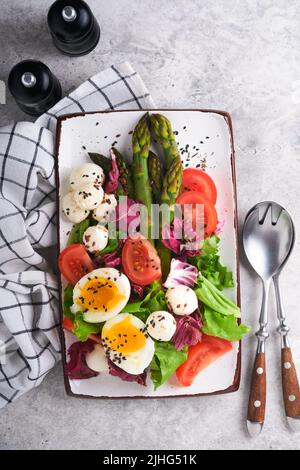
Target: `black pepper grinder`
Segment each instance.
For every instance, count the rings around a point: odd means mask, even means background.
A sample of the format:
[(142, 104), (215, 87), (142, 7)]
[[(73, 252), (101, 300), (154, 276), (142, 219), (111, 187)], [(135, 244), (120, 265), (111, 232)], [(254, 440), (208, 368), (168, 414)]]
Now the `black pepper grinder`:
[(62, 52), (71, 56), (79, 56), (87, 54), (93, 50), (99, 41), (100, 35), (100, 27), (91, 10), (87, 4), (82, 0), (57, 0), (51, 6), (48, 13), (48, 24), (55, 46)]
[(26, 60), (20, 62), (14, 66), (10, 72), (8, 79), (8, 86), (11, 93), (19, 106), (24, 112), (33, 116), (38, 116), (49, 109), (62, 98), (62, 91), (60, 83), (57, 78), (44, 63), (34, 60)]

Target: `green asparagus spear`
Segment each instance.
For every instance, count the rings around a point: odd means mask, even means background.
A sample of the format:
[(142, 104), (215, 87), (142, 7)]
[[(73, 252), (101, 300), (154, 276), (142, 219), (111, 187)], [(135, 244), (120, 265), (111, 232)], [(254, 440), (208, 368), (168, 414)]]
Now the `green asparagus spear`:
[(149, 152), (148, 167), (149, 175), (150, 179), (150, 183), (152, 190), (153, 196), (156, 203), (160, 202), (162, 187), (162, 166), (158, 156), (154, 153), (151, 151)]
[(148, 212), (148, 237), (151, 241), (151, 230), (152, 222), (151, 224), (152, 204), (152, 192), (149, 180), (148, 165), (148, 161), (150, 145), (150, 132), (147, 123), (147, 119), (148, 113), (141, 118), (141, 119), (138, 123), (133, 133), (132, 139), (133, 153), (133, 179), (135, 196), (135, 200), (145, 205)]
[(151, 114), (150, 120), (153, 130), (160, 144), (163, 148), (167, 171), (174, 159), (176, 159), (179, 154), (178, 148), (174, 134), (172, 128), (170, 121), (164, 116), (160, 114)]
[(88, 152), (90, 158), (93, 162), (101, 167), (106, 175), (108, 174), (111, 169), (111, 162), (110, 158), (105, 157), (105, 156), (98, 153), (96, 153)]
[(161, 197), (161, 202), (169, 204), (171, 210), (173, 210), (178, 195), (181, 187), (183, 170), (180, 156), (178, 155), (172, 162), (164, 177), (163, 181), (163, 185)]
[(120, 175), (119, 178), (120, 183), (124, 191), (124, 195), (128, 196), (129, 198), (133, 198), (134, 195), (133, 184), (130, 170), (123, 156), (116, 148), (112, 148), (116, 157), (116, 160)]
[(170, 271), (171, 257), (171, 251), (165, 246), (164, 245), (161, 240), (158, 240), (156, 249), (159, 256), (161, 262), (162, 278), (163, 282), (165, 281)]

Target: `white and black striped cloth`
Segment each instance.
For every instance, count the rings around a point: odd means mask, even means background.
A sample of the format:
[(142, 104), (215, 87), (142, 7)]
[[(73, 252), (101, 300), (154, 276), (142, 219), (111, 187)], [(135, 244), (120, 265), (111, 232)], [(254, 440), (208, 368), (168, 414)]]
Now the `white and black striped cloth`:
[(127, 62), (117, 66), (113, 66), (89, 79), (68, 96), (64, 98), (34, 123), (21, 122), (0, 128), (0, 335), (0, 408), (11, 402), (28, 390), (38, 385), (60, 357), (58, 302), (58, 296), (56, 279), (43, 257), (43, 250), (56, 244), (54, 152), (56, 120), (57, 116), (74, 112), (121, 109), (145, 109), (154, 107), (152, 99), (139, 76)]

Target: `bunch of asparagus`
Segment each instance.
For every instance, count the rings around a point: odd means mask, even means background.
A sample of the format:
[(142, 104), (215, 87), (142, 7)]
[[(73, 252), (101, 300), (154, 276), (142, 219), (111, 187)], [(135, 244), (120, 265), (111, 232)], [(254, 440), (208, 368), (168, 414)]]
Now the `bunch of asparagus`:
[[(149, 117), (147, 112), (138, 123), (134, 131), (132, 139), (133, 151), (133, 178), (135, 199), (145, 205), (148, 211), (148, 234), (151, 239), (152, 215), (151, 207), (153, 202), (160, 203), (165, 203), (169, 205), (173, 218), (174, 212), (174, 206), (181, 187), (182, 177), (182, 165), (180, 156), (175, 138), (170, 121), (164, 116), (160, 114), (153, 114)], [(171, 255), (169, 250), (165, 247), (161, 241), (161, 225), (160, 227), (160, 238), (157, 242), (157, 248), (161, 259), (163, 274), (163, 278), (168, 274), (170, 266)], [(164, 154), (165, 169), (158, 156), (149, 150), (151, 141), (150, 126), (155, 136), (162, 147)]]

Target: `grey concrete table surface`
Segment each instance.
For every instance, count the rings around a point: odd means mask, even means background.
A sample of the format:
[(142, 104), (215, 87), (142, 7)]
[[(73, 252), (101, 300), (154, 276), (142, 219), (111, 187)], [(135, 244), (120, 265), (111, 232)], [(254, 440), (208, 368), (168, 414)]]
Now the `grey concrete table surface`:
[[(299, 195), (300, 143), (300, 3), (296, 0), (231, 0), (206, 1), (198, 0), (111, 0), (107, 2), (88, 0), (100, 23), (103, 35), (97, 49), (86, 57), (72, 58), (61, 55), (52, 45), (46, 25), (46, 12), (52, 0), (0, 0), (0, 79), (5, 80), (11, 67), (20, 60), (31, 57), (44, 60), (61, 80), (64, 92), (68, 92), (94, 73), (112, 64), (128, 60), (141, 75), (158, 106), (225, 109), (232, 114), (235, 136), (239, 210), (240, 223), (253, 203), (265, 199), (273, 199), (285, 205), (293, 215), (298, 233), (300, 229)], [(0, 412), (0, 449), (7, 449), (160, 449), (285, 449), (300, 448), (300, 436), (289, 431), (285, 424), (280, 379), (280, 345), (276, 331), (275, 303), (272, 298), (270, 333), (268, 348), (268, 401), (265, 431), (255, 440), (250, 440), (245, 431), (245, 418), (250, 372), (255, 348), (254, 335), (249, 335), (243, 345), (243, 365), (240, 391), (232, 395), (154, 400), (94, 401), (68, 398), (64, 390), (61, 367), (57, 366), (46, 378), (43, 384)], [(300, 372), (300, 291), (299, 286), (300, 244), (298, 238), (293, 255), (282, 276), (283, 293), (289, 320), (296, 364)], [(242, 260), (241, 276), (243, 319), (255, 328), (260, 302), (259, 283), (245, 267)], [(0, 126), (15, 120), (29, 119), (19, 110), (8, 93), (6, 105), (0, 107)]]

